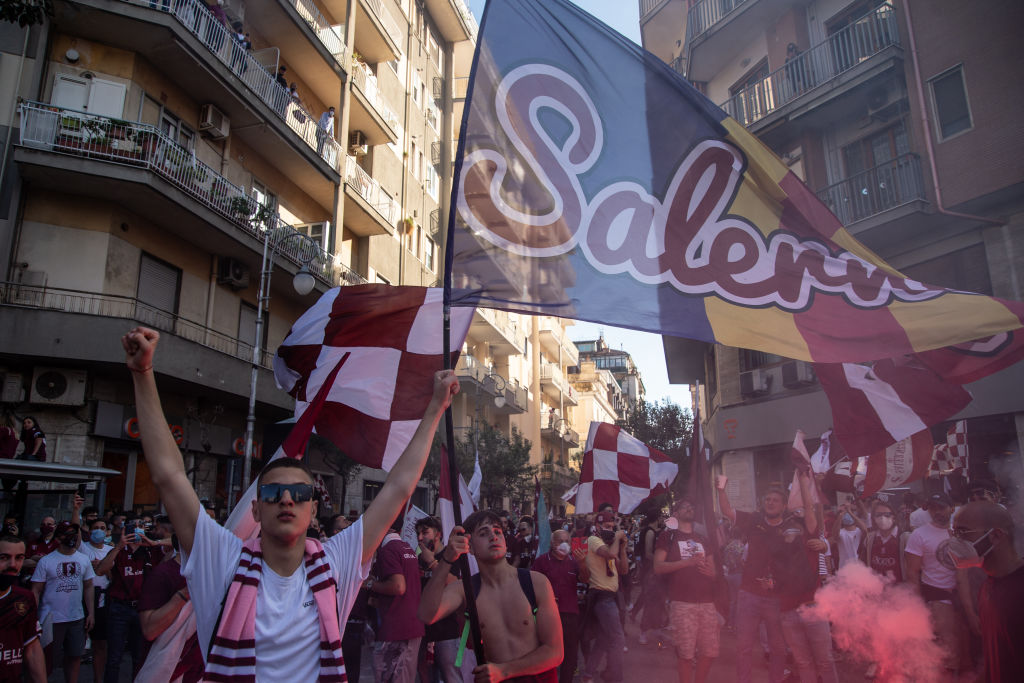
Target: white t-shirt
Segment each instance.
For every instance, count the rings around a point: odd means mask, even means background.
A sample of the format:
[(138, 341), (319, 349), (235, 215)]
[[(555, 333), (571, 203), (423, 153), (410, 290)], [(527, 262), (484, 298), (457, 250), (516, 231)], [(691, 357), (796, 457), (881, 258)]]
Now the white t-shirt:
[(39, 622), (45, 622), (50, 615), (53, 623), (62, 623), (76, 621), (85, 617), (83, 602), (84, 592), (84, 581), (95, 577), (90, 558), (78, 551), (70, 555), (63, 554), (58, 549), (42, 557), (37, 564), (32, 577), (32, 583), (46, 583), (39, 605)]
[[(256, 680), (276, 683), (283, 680), (308, 681), (316, 680), (319, 673), (319, 615), (306, 577), (304, 564), (289, 577), (280, 577), (264, 563), (262, 579), (258, 589), (255, 622)], [(197, 635), (205, 661), (223, 601), (237, 569), (243, 544), (237, 536), (215, 522), (200, 507), (191, 554), (185, 555), (181, 571), (187, 582), (196, 617)], [(343, 628), (361, 585), (368, 575), (371, 562), (361, 563), (362, 547), (362, 519), (322, 544), (337, 587), (340, 624)]]
[(851, 530), (840, 528), (839, 533), (839, 566), (840, 568), (851, 562), (859, 561), (858, 552), (863, 533), (859, 526)]
[[(99, 548), (94, 547), (91, 543), (85, 542), (77, 550), (85, 555), (92, 561), (101, 561), (113, 550), (113, 546), (104, 544)], [(104, 607), (106, 598), (105, 592), (108, 587), (110, 582), (109, 577), (104, 575), (97, 574), (93, 580), (94, 588), (98, 591), (104, 591), (99, 600), (98, 607)]]
[(939, 528), (930, 523), (913, 530), (907, 541), (905, 552), (922, 558), (921, 582), (942, 589), (953, 589), (956, 584), (956, 572), (942, 565), (936, 556), (936, 550), (940, 543), (949, 539), (951, 535), (947, 528)]

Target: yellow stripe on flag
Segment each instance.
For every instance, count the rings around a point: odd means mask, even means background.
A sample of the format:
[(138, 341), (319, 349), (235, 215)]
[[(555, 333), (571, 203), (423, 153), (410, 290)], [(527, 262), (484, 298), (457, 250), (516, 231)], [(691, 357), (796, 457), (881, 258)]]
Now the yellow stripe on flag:
[[(929, 301), (917, 302), (894, 302), (889, 307), (895, 320), (903, 326), (911, 344), (916, 351), (922, 351), (981, 338), (1021, 327), (1019, 318), (998, 301), (988, 296), (950, 293)], [(954, 334), (952, 330), (960, 330), (959, 334)]]
[(717, 342), (725, 345), (760, 350), (800, 360), (811, 361), (811, 354), (803, 337), (796, 326), (793, 314), (774, 307), (762, 308), (746, 308), (728, 303), (714, 296), (705, 297), (705, 310)]
[[(728, 136), (735, 145), (740, 148), (747, 158), (749, 170), (757, 176), (755, 179), (761, 184), (765, 179), (777, 187), (789, 171), (776, 154), (772, 151), (731, 117), (727, 117), (720, 122), (728, 132)], [(785, 194), (779, 189), (782, 198)]]
[(903, 275), (862, 243), (857, 240), (844, 228), (839, 230), (832, 236), (831, 240), (839, 246), (848, 251), (894, 275), (899, 277), (903, 277)]
[(743, 182), (739, 186), (734, 200), (728, 211), (732, 214), (741, 216), (754, 226), (766, 237), (779, 228), (779, 221), (782, 209), (781, 204), (761, 191), (759, 186), (751, 180), (749, 174), (744, 174)]

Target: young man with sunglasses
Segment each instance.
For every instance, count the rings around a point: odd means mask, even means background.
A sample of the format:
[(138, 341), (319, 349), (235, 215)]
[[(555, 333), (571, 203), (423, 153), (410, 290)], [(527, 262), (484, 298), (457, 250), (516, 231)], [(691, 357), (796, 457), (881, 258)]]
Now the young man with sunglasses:
[(392, 468), (383, 487), (361, 519), (323, 544), (305, 534), (317, 510), (310, 471), (301, 461), (284, 458), (269, 463), (258, 475), (258, 496), (253, 502), (253, 517), (261, 526), (260, 538), (246, 543), (207, 517), (186, 474), (182, 458), (165, 421), (152, 369), (159, 333), (145, 328), (135, 328), (122, 338), (127, 365), (132, 374), (142, 443), (150, 473), (176, 530), (184, 557), (183, 568), (196, 614), (197, 633), (209, 678), (228, 679), (239, 676), (260, 681), (344, 680), (345, 672), (341, 649), (341, 630), (362, 582), (366, 578), (373, 553), (419, 480), (439, 418), (459, 386), (451, 370), (435, 373), (432, 399), (408, 447)]

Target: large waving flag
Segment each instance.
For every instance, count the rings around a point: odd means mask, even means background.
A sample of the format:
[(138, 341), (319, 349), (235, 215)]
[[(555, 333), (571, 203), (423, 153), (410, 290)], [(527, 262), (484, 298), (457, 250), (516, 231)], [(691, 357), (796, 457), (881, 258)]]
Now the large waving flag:
[[(443, 368), (442, 290), (437, 288), (397, 287), (376, 284), (330, 289), (294, 323), (273, 361), (276, 383), (296, 398), (296, 418), (303, 416), (313, 395), (322, 385), (339, 357), (351, 353), (351, 359), (341, 370), (315, 423), (317, 433), (334, 443), (346, 456), (364, 465), (389, 470), (408, 444), (420, 422), (432, 395), (434, 373)], [(473, 314), (471, 307), (453, 310), (450, 333), (453, 364), (466, 336)]]
[(577, 514), (594, 513), (601, 504), (610, 503), (619, 513), (631, 514), (641, 502), (668, 490), (678, 473), (678, 465), (671, 461), (666, 454), (648, 446), (616, 425), (596, 421), (591, 423), (585, 448), (575, 504)]
[[(1021, 328), (1024, 304), (936, 287), (905, 278), (852, 237), (817, 198), (772, 152), (663, 63), (566, 0), (489, 0), (483, 17), (456, 167), (446, 267), (455, 306), (473, 304), (594, 321), (774, 353), (787, 357), (820, 362), (861, 362), (945, 347)], [(935, 363), (966, 374), (1000, 364), (990, 358), (977, 363), (957, 356), (933, 359)], [(996, 356), (1019, 350), (1012, 344)]]

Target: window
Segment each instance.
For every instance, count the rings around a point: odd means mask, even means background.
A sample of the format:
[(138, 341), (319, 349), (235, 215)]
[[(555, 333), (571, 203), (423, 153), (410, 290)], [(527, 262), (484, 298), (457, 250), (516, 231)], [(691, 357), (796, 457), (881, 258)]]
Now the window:
[(277, 213), (278, 203), (276, 195), (268, 190), (266, 186), (256, 179), (253, 179), (251, 193), (253, 198), (261, 205), (270, 209), (275, 217)]
[(740, 371), (743, 372), (767, 366), (779, 364), (785, 360), (780, 356), (764, 352), (746, 349), (739, 349), (740, 365)]
[(161, 329), (173, 329), (174, 318), (177, 311), (178, 295), (181, 274), (180, 270), (143, 252), (141, 259), (137, 291), (137, 299), (154, 310), (146, 312), (140, 311), (140, 316), (152, 318), (147, 321)]
[(363, 485), (363, 499), (362, 503), (364, 512), (369, 506), (378, 494), (382, 488), (383, 484), (379, 482), (364, 480)]
[(296, 231), (312, 238), (324, 249), (326, 248), (329, 231), (329, 222), (324, 221), (320, 222), (295, 225)]
[(937, 124), (940, 140), (946, 139), (971, 128), (972, 124), (971, 115), (963, 75), (962, 66), (958, 66), (934, 78), (930, 81)]
[(417, 106), (422, 108), (423, 94), (424, 87), (422, 81), (417, 74), (413, 74), (411, 89), (412, 99)]
[(427, 191), (430, 197), (436, 201), (438, 200), (439, 188), (439, 177), (436, 169), (433, 165), (428, 164), (425, 171), (426, 175), (426, 181)]
[(772, 86), (772, 81), (769, 77), (768, 63), (766, 57), (742, 78), (729, 89), (732, 97), (725, 110), (732, 115), (741, 125), (747, 125), (756, 121), (765, 115), (774, 108), (775, 104)]
[(185, 124), (175, 115), (164, 109), (162, 112), (159, 125), (161, 131), (168, 137), (173, 140), (182, 147), (188, 150), (194, 150), (195, 131)]
[(410, 141), (409, 165), (411, 174), (418, 179), (420, 176), (417, 166), (417, 160), (420, 156), (418, 152), (418, 147), (415, 141)]
[(429, 236), (425, 238), (424, 251), (424, 263), (427, 269), (432, 272), (436, 272), (437, 245)]

